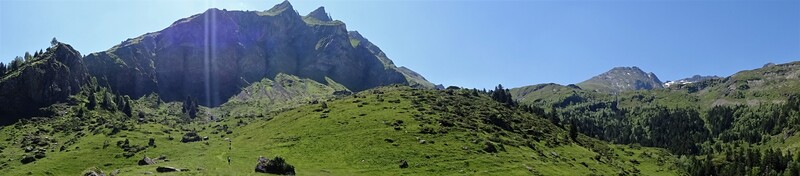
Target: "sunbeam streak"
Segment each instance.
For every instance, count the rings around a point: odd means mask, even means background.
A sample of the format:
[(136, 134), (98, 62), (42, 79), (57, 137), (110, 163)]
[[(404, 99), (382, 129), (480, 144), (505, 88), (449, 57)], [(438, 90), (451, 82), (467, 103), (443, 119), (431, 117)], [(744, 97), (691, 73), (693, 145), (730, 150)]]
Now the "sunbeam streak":
[[(211, 104), (211, 79), (210, 75), (211, 71), (211, 62), (213, 55), (213, 36), (214, 30), (212, 26), (211, 26), (214, 22), (215, 18), (213, 18), (214, 14), (213, 11), (208, 11), (204, 16), (204, 37), (203, 35), (204, 41), (204, 58), (203, 62), (204, 66), (204, 77), (205, 81), (204, 82), (205, 98), (206, 104)], [(211, 1), (207, 1), (205, 6), (210, 6)], [(209, 18), (210, 14), (212, 16), (210, 20)]]

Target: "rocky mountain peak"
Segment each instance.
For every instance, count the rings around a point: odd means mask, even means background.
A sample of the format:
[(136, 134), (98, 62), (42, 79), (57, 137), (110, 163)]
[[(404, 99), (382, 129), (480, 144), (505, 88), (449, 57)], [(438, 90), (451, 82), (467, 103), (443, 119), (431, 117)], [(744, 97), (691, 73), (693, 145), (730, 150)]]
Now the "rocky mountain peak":
[(629, 90), (648, 90), (658, 88), (663, 88), (662, 82), (659, 79), (655, 74), (651, 72), (649, 73), (642, 70), (639, 67), (633, 66), (631, 67), (616, 67), (606, 72), (578, 84), (583, 89), (614, 93)]
[(285, 11), (295, 12), (291, 3), (287, 0), (281, 3), (274, 6), (270, 9), (266, 11), (268, 12), (278, 14), (279, 14)]
[(312, 17), (321, 21), (332, 21), (332, 19), (328, 13), (326, 12), (324, 7), (322, 6), (320, 6), (320, 7), (313, 11), (308, 14), (307, 16)]

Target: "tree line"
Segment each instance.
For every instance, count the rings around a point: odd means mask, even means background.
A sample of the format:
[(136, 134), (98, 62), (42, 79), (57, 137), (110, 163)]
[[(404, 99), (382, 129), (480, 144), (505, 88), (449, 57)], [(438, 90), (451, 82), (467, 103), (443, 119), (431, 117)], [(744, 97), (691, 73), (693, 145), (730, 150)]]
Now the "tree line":
[[(38, 59), (42, 57), (39, 57), (44, 54), (44, 51), (40, 49), (39, 51), (35, 51), (34, 54), (30, 54), (29, 52), (25, 52), (23, 56), (17, 56), (13, 59), (7, 64), (2, 62), (0, 62), (0, 78), (2, 78), (9, 73), (20, 69), (25, 64)], [(54, 37), (51, 41), (51, 47), (56, 45), (60, 42)]]

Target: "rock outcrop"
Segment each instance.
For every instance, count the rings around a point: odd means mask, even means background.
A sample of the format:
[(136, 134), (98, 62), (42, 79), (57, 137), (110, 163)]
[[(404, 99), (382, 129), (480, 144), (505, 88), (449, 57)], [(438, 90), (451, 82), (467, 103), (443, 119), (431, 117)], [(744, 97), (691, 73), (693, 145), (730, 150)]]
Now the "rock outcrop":
[(295, 170), (293, 166), (287, 163), (286, 163), (284, 159), (280, 157), (275, 157), (275, 158), (271, 160), (266, 158), (262, 156), (263, 157), (259, 157), (258, 162), (255, 168), (255, 172), (263, 173), (267, 173), (281, 175), (295, 175)]
[(150, 158), (146, 156), (144, 158), (138, 161), (138, 165), (152, 165), (156, 163), (155, 161)]
[(18, 119), (34, 116), (46, 116), (50, 113), (39, 109), (60, 102), (67, 102), (69, 96), (80, 92), (82, 86), (89, 82), (89, 76), (80, 53), (67, 44), (61, 43), (56, 43), (37, 57), (25, 62), (19, 69), (9, 72), (0, 79), (0, 102), (3, 102), (0, 108), (0, 117), (4, 118), (0, 122), (4, 124), (14, 123)]
[(321, 21), (333, 21), (333, 20), (325, 10), (325, 8), (324, 7), (320, 7), (318, 8), (307, 15), (307, 17), (311, 17)]
[(188, 132), (182, 137), (181, 142), (186, 143), (191, 142), (195, 142), (200, 141), (203, 139), (195, 132)]
[(156, 168), (156, 171), (160, 173), (171, 172), (175, 172), (188, 171), (188, 169), (181, 169), (169, 166), (160, 166)]
[(712, 79), (723, 79), (722, 77), (716, 76), (708, 76), (694, 75), (694, 76), (687, 78), (677, 80), (673, 81), (668, 81), (664, 83), (663, 87), (670, 87), (674, 85), (679, 85), (688, 84), (692, 83), (699, 82)]

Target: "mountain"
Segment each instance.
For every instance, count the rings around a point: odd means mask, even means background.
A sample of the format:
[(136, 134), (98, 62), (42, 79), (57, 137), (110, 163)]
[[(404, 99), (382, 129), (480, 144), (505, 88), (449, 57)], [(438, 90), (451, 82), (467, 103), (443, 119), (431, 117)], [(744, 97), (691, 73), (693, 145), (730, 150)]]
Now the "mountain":
[(621, 107), (631, 108), (648, 105), (657, 105), (676, 108), (696, 107), (702, 109), (709, 109), (721, 105), (745, 105), (776, 104), (785, 103), (787, 98), (795, 94), (800, 94), (800, 61), (781, 64), (774, 64), (767, 67), (741, 71), (725, 78), (710, 76), (695, 76), (691, 79), (681, 79), (691, 81), (684, 84), (675, 84), (666, 89), (657, 89), (646, 91), (627, 91), (612, 95), (571, 85), (565, 86), (551, 83), (526, 86), (511, 89), (511, 93), (514, 99), (524, 104), (534, 104), (546, 107), (565, 107), (571, 104), (601, 100), (618, 102)]
[(199, 103), (206, 106), (219, 106), (238, 93), (251, 82), (257, 82), (265, 78), (272, 79), (282, 73), (310, 79), (322, 83), (332, 80), (352, 91), (359, 91), (383, 85), (396, 84), (417, 85), (421, 87), (434, 88), (432, 84), (419, 75), (405, 68), (399, 68), (377, 47), (357, 32), (348, 30), (343, 22), (331, 19), (322, 7), (302, 17), (287, 0), (266, 11), (234, 11), (210, 9), (201, 14), (178, 20), (165, 29), (127, 40), (106, 51), (89, 54), (85, 59), (89, 72), (103, 84), (107, 84), (119, 93), (136, 98), (155, 92), (166, 101), (180, 101), (188, 96), (197, 98)]
[(665, 82), (663, 87), (669, 87), (675, 85), (682, 84), (686, 84), (703, 81), (711, 79), (720, 79), (723, 77), (715, 76), (708, 76), (694, 75), (694, 76), (687, 78), (671, 81), (669, 81)]
[(617, 67), (583, 82), (576, 84), (583, 89), (611, 93), (615, 93), (632, 90), (649, 90), (659, 88), (663, 88), (662, 83), (654, 73), (646, 73), (639, 68), (634, 66), (635, 67)]
[(23, 117), (38, 116), (46, 116), (53, 112), (39, 109), (59, 102), (66, 103), (69, 97), (81, 91), (82, 87), (90, 81), (90, 77), (83, 61), (80, 53), (67, 44), (61, 43), (56, 43), (42, 53), (24, 62), (20, 67), (15, 70), (11, 70), (3, 75), (0, 79), (0, 102), (4, 102), (0, 109), (0, 114), (3, 118), (0, 123), (4, 125), (16, 122), (16, 120)]
[[(784, 160), (790, 164), (783, 164), (767, 158), (792, 158), (794, 153), (798, 152), (797, 143), (800, 137), (796, 132), (800, 123), (800, 61), (781, 64), (769, 64), (760, 68), (741, 71), (728, 77), (720, 78), (694, 77), (701, 79), (694, 82), (682, 84), (676, 84), (664, 89), (633, 91), (624, 91), (613, 94), (554, 84), (542, 84), (511, 89), (511, 95), (524, 106), (539, 107), (541, 111), (546, 111), (552, 117), (559, 117), (553, 121), (568, 122), (582, 133), (612, 143), (639, 145), (669, 149), (672, 153), (690, 156), (688, 161), (683, 162), (686, 174), (693, 175), (748, 175), (745, 170), (758, 170), (757, 173), (791, 174), (800, 173), (800, 166), (795, 159)], [(763, 161), (755, 160), (748, 164), (741, 159), (756, 153), (763, 153), (768, 156)]]

